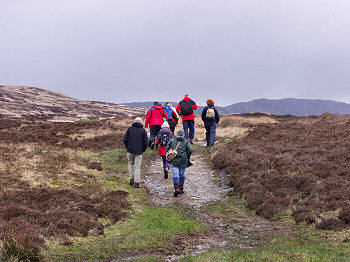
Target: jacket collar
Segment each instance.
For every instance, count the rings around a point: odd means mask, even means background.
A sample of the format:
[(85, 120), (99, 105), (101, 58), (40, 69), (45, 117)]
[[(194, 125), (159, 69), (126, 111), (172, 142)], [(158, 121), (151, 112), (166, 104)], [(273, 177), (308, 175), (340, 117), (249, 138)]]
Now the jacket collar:
[(192, 99), (190, 97), (186, 96), (187, 97), (184, 97), (183, 101), (188, 102), (186, 101), (191, 101)]
[(136, 122), (135, 121), (132, 125), (133, 127), (142, 128), (143, 128), (143, 124)]

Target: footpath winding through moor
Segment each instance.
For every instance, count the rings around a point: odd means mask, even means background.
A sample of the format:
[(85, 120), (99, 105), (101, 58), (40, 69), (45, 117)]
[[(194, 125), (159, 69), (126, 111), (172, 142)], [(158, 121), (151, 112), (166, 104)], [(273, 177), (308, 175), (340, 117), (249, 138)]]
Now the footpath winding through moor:
[[(267, 235), (286, 230), (284, 226), (276, 222), (269, 221), (260, 217), (252, 216), (239, 212), (232, 214), (226, 219), (214, 215), (208, 212), (208, 205), (217, 201), (228, 201), (228, 194), (232, 194), (233, 188), (228, 187), (228, 179), (226, 174), (212, 169), (206, 161), (205, 153), (206, 148), (197, 143), (191, 158), (192, 166), (186, 169), (186, 179), (184, 189), (185, 193), (176, 198), (172, 196), (174, 191), (172, 180), (171, 172), (169, 172), (169, 179), (164, 179), (163, 175), (162, 162), (160, 157), (156, 157), (150, 163), (146, 164), (148, 171), (142, 179), (147, 189), (150, 197), (150, 201), (155, 205), (171, 207), (175, 205), (181, 208), (191, 216), (205, 224), (209, 228), (206, 232), (193, 236), (183, 237), (177, 241), (171, 251), (163, 256), (166, 261), (172, 261), (182, 256), (201, 253), (211, 248), (229, 247), (232, 248), (251, 248), (258, 245), (261, 240)], [(240, 205), (238, 201), (236, 205)]]

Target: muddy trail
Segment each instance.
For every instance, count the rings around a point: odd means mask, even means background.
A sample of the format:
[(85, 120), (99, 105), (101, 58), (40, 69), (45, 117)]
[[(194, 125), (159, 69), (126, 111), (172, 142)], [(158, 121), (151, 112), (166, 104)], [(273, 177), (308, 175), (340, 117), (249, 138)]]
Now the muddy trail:
[(229, 247), (232, 248), (251, 248), (257, 246), (267, 235), (287, 230), (285, 226), (256, 216), (250, 216), (240, 213), (231, 214), (229, 218), (223, 219), (208, 212), (208, 204), (214, 201), (226, 201), (229, 195), (234, 189), (228, 186), (228, 177), (224, 171), (220, 172), (212, 169), (206, 161), (205, 153), (206, 148), (198, 144), (195, 148), (191, 160), (194, 165), (186, 169), (186, 179), (184, 189), (185, 193), (177, 197), (172, 196), (174, 191), (171, 172), (169, 172), (169, 179), (164, 179), (161, 157), (154, 157), (153, 161), (146, 164), (148, 171), (143, 178), (143, 182), (146, 187), (149, 194), (150, 201), (155, 205), (164, 206), (171, 206), (175, 205), (181, 208), (189, 215), (193, 218), (202, 222), (208, 227), (208, 231), (194, 235), (178, 237), (174, 242), (171, 249), (168, 253), (160, 254), (166, 261), (172, 261), (185, 255), (197, 254), (206, 251), (211, 248)]

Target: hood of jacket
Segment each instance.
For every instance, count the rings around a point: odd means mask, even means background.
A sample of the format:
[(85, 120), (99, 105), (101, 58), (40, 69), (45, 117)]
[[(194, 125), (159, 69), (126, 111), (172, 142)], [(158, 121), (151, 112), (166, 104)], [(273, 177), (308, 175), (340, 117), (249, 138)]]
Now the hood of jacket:
[(185, 139), (185, 137), (184, 136), (180, 136), (176, 135), (177, 136), (174, 136), (176, 140), (184, 141)]
[(158, 132), (167, 133), (171, 133), (170, 129), (168, 128), (163, 128)]
[(187, 96), (185, 97), (184, 98), (182, 101), (186, 101), (185, 102), (193, 100), (189, 97)]
[(143, 128), (143, 124), (136, 122), (135, 121), (132, 125), (132, 127), (141, 128)]
[(159, 109), (163, 109), (165, 108), (161, 105), (156, 105), (152, 106), (151, 110), (152, 108)]

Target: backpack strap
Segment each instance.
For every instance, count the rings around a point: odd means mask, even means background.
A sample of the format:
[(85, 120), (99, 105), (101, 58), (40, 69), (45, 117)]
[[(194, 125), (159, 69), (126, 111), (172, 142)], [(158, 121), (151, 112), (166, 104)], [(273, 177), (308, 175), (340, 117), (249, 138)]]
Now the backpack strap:
[(181, 143), (181, 141), (179, 141), (175, 149), (178, 150), (179, 147)]
[(162, 111), (163, 112), (162, 117), (164, 117), (165, 112), (165, 108), (158, 109), (156, 108), (152, 108), (150, 111), (152, 117), (152, 113), (154, 109), (155, 110)]

